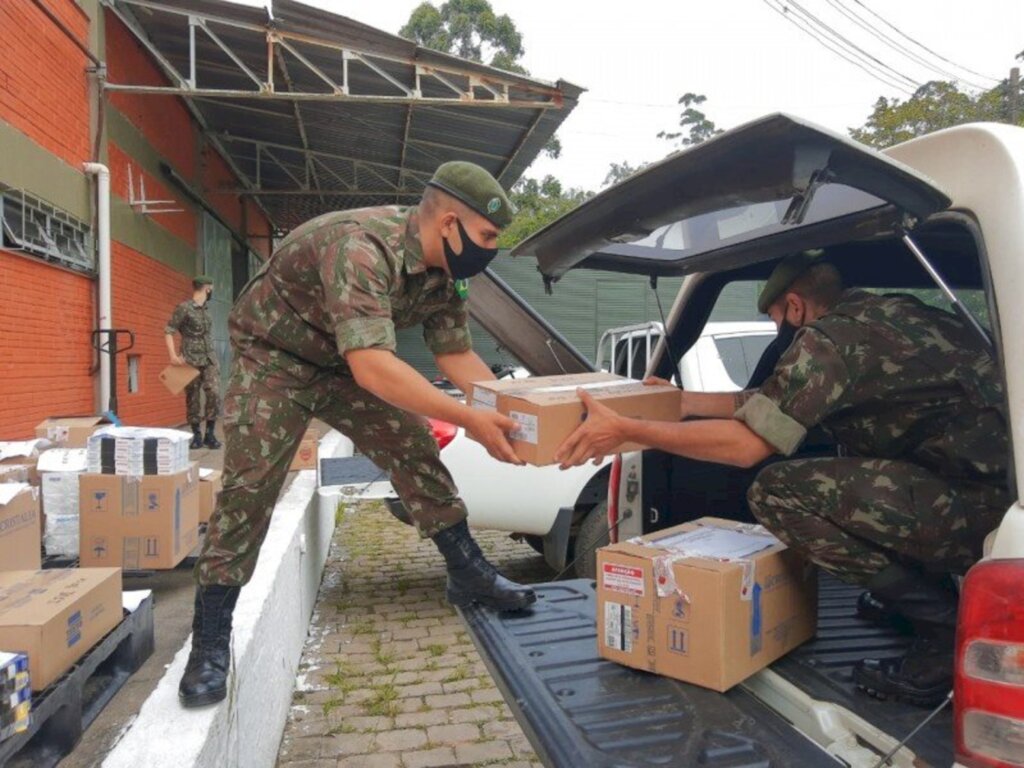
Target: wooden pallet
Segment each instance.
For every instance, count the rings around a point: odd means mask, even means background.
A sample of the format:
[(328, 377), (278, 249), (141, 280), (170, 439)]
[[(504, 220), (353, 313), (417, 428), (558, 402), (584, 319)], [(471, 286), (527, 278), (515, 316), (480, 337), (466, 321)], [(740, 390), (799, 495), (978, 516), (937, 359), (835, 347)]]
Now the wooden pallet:
[(33, 694), (29, 729), (0, 743), (0, 768), (52, 768), (71, 752), (84, 732), (124, 684), (150, 656), (154, 649), (153, 595), (148, 593), (133, 611), (127, 612), (122, 622), (81, 659), (65, 676), (42, 692)]

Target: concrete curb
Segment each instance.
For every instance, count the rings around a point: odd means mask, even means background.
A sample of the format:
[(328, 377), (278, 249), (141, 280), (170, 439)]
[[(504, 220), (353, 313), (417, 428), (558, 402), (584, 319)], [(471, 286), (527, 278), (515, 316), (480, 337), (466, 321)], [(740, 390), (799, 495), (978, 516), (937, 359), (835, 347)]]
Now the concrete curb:
[[(183, 768), (195, 766), (256, 768), (274, 765), (291, 700), (296, 674), (334, 529), (338, 495), (329, 489), (318, 489), (315, 470), (300, 471), (276, 507), (252, 582), (242, 590), (234, 615), (233, 650), (234, 667), (228, 699), (218, 706), (187, 711), (178, 704), (177, 687), (187, 660), (191, 639), (182, 647), (128, 729), (103, 763), (104, 768)], [(320, 457), (332, 456), (352, 451), (350, 442), (335, 431), (320, 440)]]

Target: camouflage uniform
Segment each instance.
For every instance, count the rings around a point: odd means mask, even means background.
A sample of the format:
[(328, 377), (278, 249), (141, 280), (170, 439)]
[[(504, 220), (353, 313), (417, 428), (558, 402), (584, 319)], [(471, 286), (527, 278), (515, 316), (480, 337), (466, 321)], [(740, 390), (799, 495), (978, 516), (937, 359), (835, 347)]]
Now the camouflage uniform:
[[(185, 362), (199, 370), (200, 375), (186, 386), (187, 423), (198, 426), (203, 420), (216, 421), (220, 410), (220, 373), (211, 333), (212, 325), (207, 304), (200, 305), (190, 298), (176, 307), (165, 329), (166, 334), (181, 333), (181, 355)], [(205, 393), (205, 416), (200, 401), (200, 391)]]
[(437, 355), (471, 350), (467, 305), (446, 273), (426, 266), (420, 243), (416, 208), (381, 207), (331, 213), (315, 218), (292, 232), (239, 297), (229, 320), (234, 355), (225, 404), (225, 452), (223, 485), (196, 570), (200, 584), (241, 585), (250, 579), (279, 492), (307, 424), (315, 416), (352, 438), (357, 448), (387, 472), (422, 536), (430, 536), (465, 519), (467, 513), (449, 473), (440, 460), (437, 445), (425, 419), (387, 404), (357, 385), (343, 357), (349, 350), (372, 348), (396, 351), (395, 330), (422, 323), (426, 344)]
[(788, 544), (846, 581), (864, 584), (890, 564), (912, 562), (932, 571), (962, 573), (979, 557), (984, 536), (997, 526), (1010, 501), (1007, 485), (1008, 438), (1001, 386), (995, 365), (974, 334), (958, 317), (904, 295), (877, 296), (861, 291), (848, 291), (828, 314), (801, 330), (761, 389), (736, 412), (737, 417), (784, 456), (792, 455), (813, 425), (821, 424), (846, 451), (847, 457), (791, 460), (771, 464), (758, 475), (747, 496), (755, 516)]

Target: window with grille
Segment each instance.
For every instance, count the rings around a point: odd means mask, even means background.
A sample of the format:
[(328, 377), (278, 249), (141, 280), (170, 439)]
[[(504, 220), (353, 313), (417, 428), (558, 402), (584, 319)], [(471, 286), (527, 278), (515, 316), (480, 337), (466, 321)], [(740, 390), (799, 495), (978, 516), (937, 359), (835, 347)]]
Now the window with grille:
[(96, 268), (90, 226), (69, 213), (22, 190), (0, 188), (0, 223), (2, 227), (2, 247), (8, 250), (20, 251), (69, 268), (88, 273), (95, 272)]

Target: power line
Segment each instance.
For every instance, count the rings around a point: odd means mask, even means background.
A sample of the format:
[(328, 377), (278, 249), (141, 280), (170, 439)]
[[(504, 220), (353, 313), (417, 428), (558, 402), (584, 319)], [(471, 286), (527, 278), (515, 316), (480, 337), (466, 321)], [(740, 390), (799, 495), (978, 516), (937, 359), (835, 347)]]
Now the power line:
[(856, 12), (845, 7), (840, 0), (827, 0), (825, 1), (844, 16), (876, 38), (882, 41), (885, 45), (911, 61), (946, 79), (963, 82), (971, 87), (981, 90), (986, 90), (987, 86), (980, 85), (967, 79), (962, 76), (938, 66), (918, 54), (911, 51), (865, 19), (861, 18)]
[[(778, 7), (770, 0), (762, 0), (768, 7), (816, 41), (820, 45), (861, 70), (873, 78), (887, 86), (909, 95), (913, 95), (913, 90), (898, 82), (891, 80), (884, 74), (871, 69), (862, 62), (852, 57), (845, 51), (834, 46), (831, 42), (824, 39), (797, 17), (789, 13), (785, 6)], [(781, 0), (774, 0), (779, 2), (781, 6)]]
[(855, 3), (905, 39), (946, 63), (973, 75), (995, 83), (1001, 82), (1000, 79), (991, 77), (975, 71), (954, 62), (926, 46), (908, 35), (867, 6), (860, 0), (853, 0)]
[(827, 35), (845, 44), (847, 48), (852, 49), (876, 64), (880, 68), (890, 73), (898, 79), (904, 81), (915, 88), (920, 86), (919, 82), (890, 66), (875, 56), (859, 46), (835, 30), (801, 5), (795, 0), (786, 0), (789, 4), (812, 23), (818, 27)]

